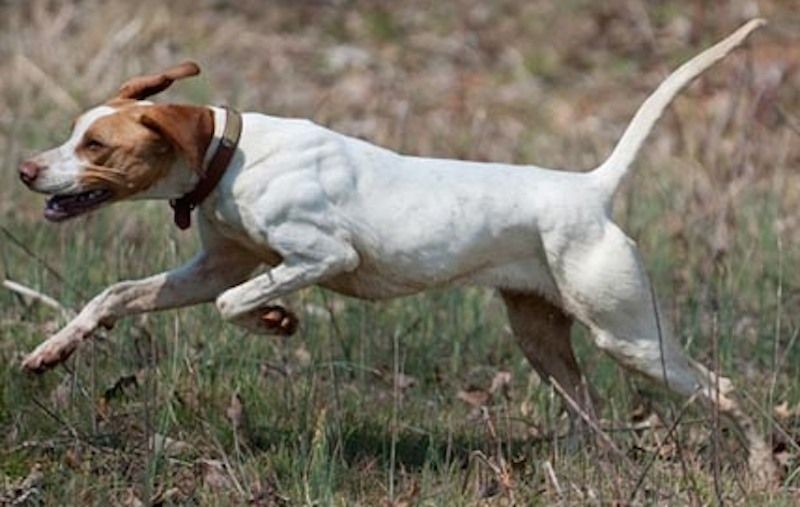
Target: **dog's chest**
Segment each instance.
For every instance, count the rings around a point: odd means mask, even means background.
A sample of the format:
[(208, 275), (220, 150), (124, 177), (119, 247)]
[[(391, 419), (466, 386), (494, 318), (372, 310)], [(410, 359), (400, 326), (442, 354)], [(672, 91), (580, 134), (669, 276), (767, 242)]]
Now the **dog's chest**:
[(256, 257), (266, 264), (273, 267), (281, 263), (282, 257), (268, 245), (258, 241), (249, 235), (240, 220), (233, 219), (227, 214), (212, 203), (211, 206), (202, 206), (199, 211), (209, 228), (213, 229), (215, 233), (236, 244), (250, 252)]

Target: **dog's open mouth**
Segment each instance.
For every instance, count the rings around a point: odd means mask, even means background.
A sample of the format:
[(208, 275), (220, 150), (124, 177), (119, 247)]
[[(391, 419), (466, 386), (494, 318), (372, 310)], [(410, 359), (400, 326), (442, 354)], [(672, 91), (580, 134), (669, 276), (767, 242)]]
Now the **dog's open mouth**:
[(61, 195), (55, 195), (47, 200), (45, 207), (44, 214), (46, 219), (57, 222), (71, 218), (95, 209), (113, 197), (113, 193), (107, 189), (95, 189), (75, 194)]

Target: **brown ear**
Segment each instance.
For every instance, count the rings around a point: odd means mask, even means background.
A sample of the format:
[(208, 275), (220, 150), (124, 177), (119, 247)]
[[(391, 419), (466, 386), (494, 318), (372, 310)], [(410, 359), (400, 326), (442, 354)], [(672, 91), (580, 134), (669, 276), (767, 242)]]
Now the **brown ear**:
[(203, 171), (203, 160), (214, 133), (214, 121), (213, 112), (206, 107), (164, 104), (147, 107), (140, 120), (143, 125), (156, 132), (166, 140), (180, 153), (185, 157), (189, 167), (199, 173)]
[(133, 99), (140, 100), (163, 91), (171, 85), (174, 81), (199, 74), (201, 69), (195, 62), (187, 61), (157, 74), (134, 77), (123, 84), (118, 91), (114, 99)]

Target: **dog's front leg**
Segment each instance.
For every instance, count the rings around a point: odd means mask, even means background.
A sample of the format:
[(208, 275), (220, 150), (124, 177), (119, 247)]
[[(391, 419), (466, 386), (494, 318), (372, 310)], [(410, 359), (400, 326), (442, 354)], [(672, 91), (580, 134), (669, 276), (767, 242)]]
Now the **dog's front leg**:
[(282, 251), (283, 262), (267, 272), (224, 292), (217, 298), (216, 305), (223, 318), (229, 321), (246, 325), (245, 321), (268, 306), (271, 301), (284, 296), (299, 289), (313, 285), (337, 274), (354, 270), (359, 262), (358, 254), (348, 243), (326, 235), (314, 235), (310, 238), (305, 238), (301, 245), (292, 244), (293, 249)]
[(243, 252), (228, 249), (217, 253), (205, 251), (180, 268), (135, 281), (125, 281), (112, 285), (90, 301), (72, 321), (56, 334), (39, 345), (23, 362), (23, 367), (29, 371), (42, 372), (62, 362), (86, 339), (100, 326), (110, 327), (120, 318), (130, 315), (185, 306), (212, 301), (224, 290), (244, 280), (259, 264), (258, 260)]

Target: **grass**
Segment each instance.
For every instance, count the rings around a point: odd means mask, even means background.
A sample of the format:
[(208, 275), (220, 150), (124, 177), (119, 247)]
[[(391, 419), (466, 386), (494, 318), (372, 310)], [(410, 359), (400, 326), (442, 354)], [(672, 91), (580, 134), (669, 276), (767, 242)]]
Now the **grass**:
[[(712, 337), (719, 338), (719, 366), (748, 398), (748, 409), (772, 435), (784, 475), (783, 489), (769, 493), (751, 487), (741, 446), (723, 430), (716, 450), (713, 425), (705, 414), (631, 376), (596, 351), (581, 328), (572, 337), (587, 376), (604, 398), (603, 427), (625, 458), (596, 443), (568, 437), (569, 423), (556, 393), (539, 381), (515, 346), (499, 301), (487, 290), (438, 291), (375, 305), (310, 288), (285, 301), (302, 318), (300, 333), (289, 339), (257, 337), (222, 323), (211, 305), (121, 321), (105, 338), (86, 345), (67, 366), (37, 379), (19, 373), (19, 358), (65, 322), (57, 311), (0, 290), (0, 505), (27, 496), (30, 505), (164, 504), (191, 505), (465, 505), (625, 503), (666, 504), (748, 503), (790, 505), (797, 499), (800, 354), (796, 345), (800, 286), (797, 274), (798, 135), (790, 125), (799, 115), (798, 76), (789, 72), (765, 94), (758, 78), (798, 52), (797, 15), (789, 2), (766, 1), (759, 4), (774, 24), (683, 96), (662, 121), (616, 205), (617, 219), (639, 244), (669, 317), (692, 356), (712, 366)], [(0, 226), (0, 267), (5, 278), (29, 285), (75, 310), (109, 284), (176, 266), (195, 251), (197, 239), (172, 227), (165, 203), (126, 203), (56, 227), (41, 220), (41, 199), (21, 189), (13, 169), (25, 154), (60, 143), (74, 114), (104, 99), (128, 76), (193, 57), (203, 65), (205, 76), (168, 91), (163, 100), (231, 104), (242, 109), (305, 117), (404, 152), (588, 169), (606, 154), (631, 114), (672, 63), (705, 43), (730, 31), (742, 20), (729, 11), (698, 18), (692, 1), (675, 0), (633, 11), (586, 2), (457, 2), (426, 11), (422, 4), (376, 6), (369, 2), (278, 4), (206, 2), (53, 2), (0, 3)], [(676, 425), (676, 431), (631, 428), (647, 421)], [(511, 383), (490, 394), (490, 385), (508, 372)]]

